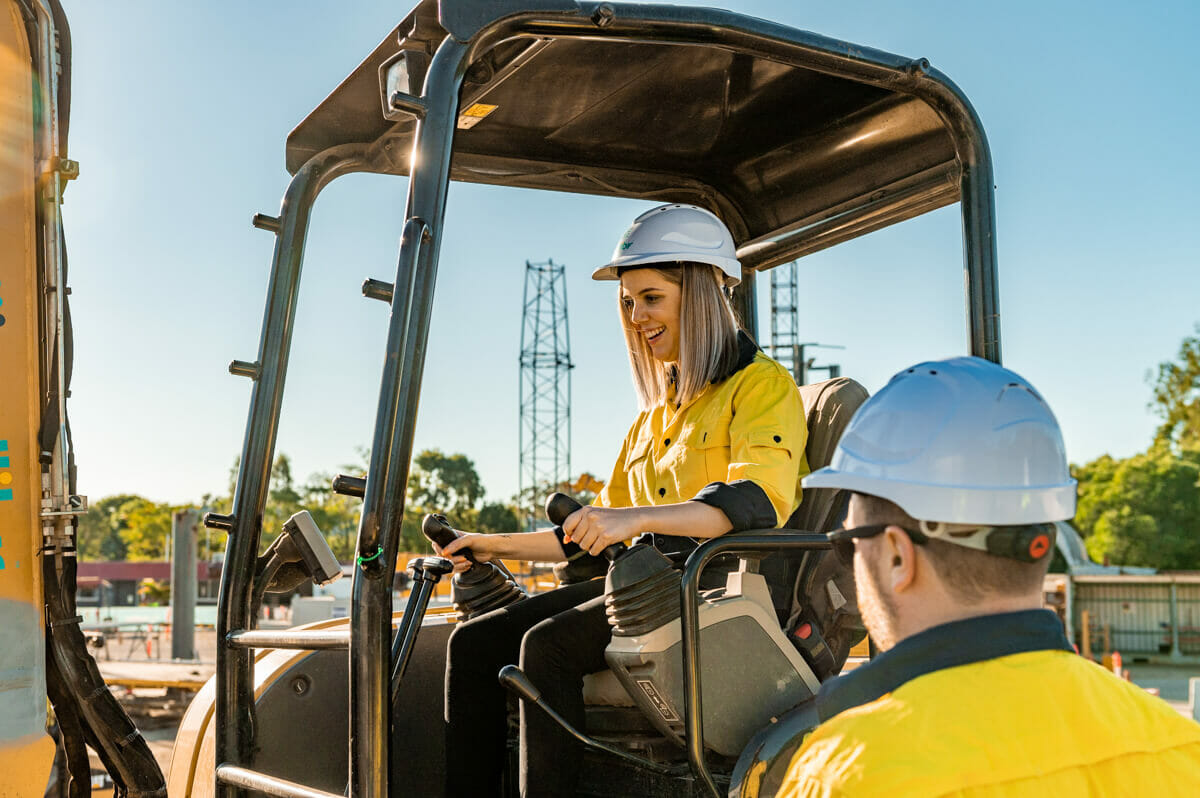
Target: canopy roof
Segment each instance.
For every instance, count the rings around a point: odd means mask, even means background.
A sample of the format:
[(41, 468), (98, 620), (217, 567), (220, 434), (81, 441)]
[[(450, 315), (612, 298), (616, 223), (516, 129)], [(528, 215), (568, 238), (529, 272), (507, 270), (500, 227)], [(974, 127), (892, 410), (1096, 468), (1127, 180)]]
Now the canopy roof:
[(292, 174), (318, 152), (342, 144), (369, 145), (377, 171), (407, 175), (415, 123), (410, 116), (391, 122), (383, 114), (380, 67), (404, 50), (417, 68), (448, 35), (477, 44), (460, 97), (459, 111), (491, 112), (467, 129), (462, 116), (453, 145), (452, 180), (700, 204), (713, 210), (731, 226), (744, 267), (765, 268), (958, 200), (960, 167), (953, 130), (958, 116), (976, 120), (964, 97), (922, 59), (914, 61), (732, 13), (708, 9), (573, 2), (569, 0), (449, 0), (424, 0), (288, 137), (286, 158)]

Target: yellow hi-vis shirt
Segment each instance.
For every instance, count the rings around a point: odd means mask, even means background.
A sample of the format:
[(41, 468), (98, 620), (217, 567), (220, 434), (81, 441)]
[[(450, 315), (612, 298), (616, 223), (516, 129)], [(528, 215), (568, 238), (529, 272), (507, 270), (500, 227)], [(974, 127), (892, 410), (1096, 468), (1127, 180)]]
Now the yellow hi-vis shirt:
[[(741, 498), (754, 492), (737, 491), (740, 481), (750, 481), (763, 491), (771, 506), (754, 515), (762, 526), (782, 526), (801, 502), (800, 479), (809, 472), (805, 455), (807, 436), (805, 415), (797, 385), (784, 367), (761, 352), (743, 333), (739, 337), (741, 355), (735, 371), (725, 379), (710, 386), (691, 403), (677, 408), (667, 402), (641, 412), (628, 432), (610, 477), (594, 503), (606, 507), (645, 506), (676, 503), (696, 498), (724, 510), (737, 529), (739, 525), (733, 515), (747, 515)], [(734, 486), (732, 490), (721, 489), (713, 500), (712, 483)]]
[[(837, 713), (811, 733), (794, 758), (778, 798), (901, 796), (984, 798), (1027, 796), (1031, 798), (1200, 796), (1200, 725), (1179, 715), (1170, 705), (1068, 650), (1056, 617), (1048, 611), (1038, 610), (959, 621), (921, 634), (933, 636), (900, 652), (911, 638), (862, 668), (877, 671), (839, 689), (834, 679), (818, 700), (818, 711)], [(973, 646), (1017, 652), (948, 667)], [(887, 691), (864, 704), (845, 709), (841, 706), (882, 691)], [(1054, 638), (1054, 628), (1062, 645), (1044, 645), (1038, 638)], [(921, 668), (921, 659), (940, 659), (929, 669)]]

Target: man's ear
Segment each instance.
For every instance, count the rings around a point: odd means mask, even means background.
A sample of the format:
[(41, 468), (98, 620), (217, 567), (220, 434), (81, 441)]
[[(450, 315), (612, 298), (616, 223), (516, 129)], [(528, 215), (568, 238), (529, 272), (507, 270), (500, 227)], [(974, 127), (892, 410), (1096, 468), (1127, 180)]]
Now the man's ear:
[(911, 587), (916, 577), (916, 555), (915, 546), (907, 533), (900, 526), (890, 525), (884, 532), (883, 543), (886, 560), (886, 571), (893, 592), (899, 593)]

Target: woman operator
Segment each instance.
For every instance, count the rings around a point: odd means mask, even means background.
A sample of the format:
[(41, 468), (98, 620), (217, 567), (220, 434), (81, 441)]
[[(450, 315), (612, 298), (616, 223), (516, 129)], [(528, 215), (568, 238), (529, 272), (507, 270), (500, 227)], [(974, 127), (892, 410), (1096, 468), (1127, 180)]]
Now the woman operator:
[[(798, 389), (786, 369), (763, 354), (738, 325), (726, 291), (741, 279), (730, 231), (713, 213), (695, 206), (670, 204), (639, 215), (618, 245), (611, 262), (592, 273), (595, 280), (620, 280), (619, 308), (641, 410), (625, 439), (610, 478), (592, 506), (579, 509), (554, 531), (507, 535), (464, 535), (442, 550), (460, 572), (470, 566), (461, 550), (470, 549), (479, 562), (501, 558), (557, 562), (601, 553), (607, 546), (639, 537), (668, 554), (687, 553), (700, 540), (739, 530), (782, 526), (801, 501), (799, 479), (807, 474), (805, 418)], [(519, 659), (522, 669), (555, 709), (577, 728), (584, 728), (582, 676), (608, 668), (603, 655), (611, 635), (605, 612), (602, 580), (593, 580), (541, 594), (458, 625), (449, 641), (446, 682), (447, 762), (447, 796), (498, 796), (505, 753), (507, 696), (497, 680), (498, 669)], [(578, 776), (579, 745), (544, 715), (521, 708), (520, 787), (524, 798), (572, 795)]]

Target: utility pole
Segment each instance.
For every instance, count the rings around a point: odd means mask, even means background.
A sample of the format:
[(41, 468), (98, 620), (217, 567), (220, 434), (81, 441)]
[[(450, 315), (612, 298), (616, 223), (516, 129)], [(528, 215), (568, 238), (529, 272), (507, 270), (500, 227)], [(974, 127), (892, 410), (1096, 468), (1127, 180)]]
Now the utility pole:
[(196, 660), (195, 637), (196, 576), (197, 572), (195, 529), (199, 514), (193, 509), (188, 508), (176, 511), (172, 514), (171, 601), (171, 659), (184, 660)]

